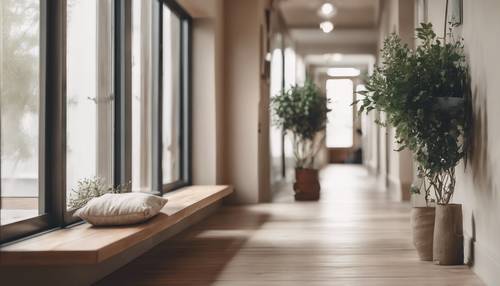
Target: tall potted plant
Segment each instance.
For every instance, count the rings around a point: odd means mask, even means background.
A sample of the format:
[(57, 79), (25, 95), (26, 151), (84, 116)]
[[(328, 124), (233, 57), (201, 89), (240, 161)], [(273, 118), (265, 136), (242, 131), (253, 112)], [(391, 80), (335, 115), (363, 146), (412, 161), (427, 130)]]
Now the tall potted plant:
[(319, 200), (320, 188), (318, 175), (318, 171), (314, 166), (314, 160), (321, 147), (324, 142), (324, 132), (327, 120), (327, 113), (330, 111), (327, 106), (328, 100), (321, 92), (319, 88), (310, 80), (306, 80), (303, 86), (296, 85), (286, 90), (282, 90), (279, 95), (275, 96), (271, 102), (275, 118), (275, 125), (286, 132), (291, 134), (293, 139), (293, 152), (295, 159), (295, 171), (296, 181), (294, 185), (295, 195), (295, 200)]
[[(389, 124), (395, 128), (399, 150), (407, 148), (411, 151), (418, 166), (419, 182), (412, 187), (412, 192), (424, 191), (427, 207), (413, 209), (412, 216), (415, 244), (422, 260), (428, 260), (432, 257), (437, 264), (463, 264), (462, 218), (461, 205), (450, 203), (455, 189), (455, 168), (465, 154), (464, 140), (468, 126), (465, 114), (465, 95), (468, 89), (468, 69), (465, 59), (462, 40), (453, 40), (447, 43), (445, 39), (438, 38), (432, 28), (432, 24), (423, 23), (416, 30), (420, 44), (413, 51), (394, 34), (386, 38), (382, 52), (383, 65), (377, 68), (367, 83), (362, 102), (361, 111), (379, 110), (387, 113), (387, 121), (381, 124)], [(433, 219), (434, 210), (430, 207), (430, 203), (437, 203)], [(429, 249), (433, 249), (431, 257)]]

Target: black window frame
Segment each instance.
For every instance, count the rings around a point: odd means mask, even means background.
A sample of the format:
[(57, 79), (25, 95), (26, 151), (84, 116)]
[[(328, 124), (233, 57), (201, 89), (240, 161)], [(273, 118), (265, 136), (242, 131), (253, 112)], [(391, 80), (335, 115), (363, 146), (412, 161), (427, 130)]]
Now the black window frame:
[(57, 106), (62, 85), (61, 79), (56, 71), (60, 69), (61, 59), (58, 54), (61, 50), (60, 27), (62, 3), (57, 1), (40, 1), (40, 86), (40, 129), (39, 134), (41, 165), (39, 176), (39, 201), (44, 202), (45, 213), (31, 218), (5, 225), (0, 225), (0, 244), (9, 242), (56, 227), (62, 218), (62, 214), (58, 207), (61, 199), (57, 192), (51, 191), (58, 183), (59, 166), (52, 159), (57, 156), (57, 148), (61, 147), (56, 129), (60, 127), (59, 115)]
[[(45, 214), (25, 220), (6, 225), (0, 226), (0, 245), (17, 242), (17, 240), (49, 230), (70, 226), (81, 221), (73, 216), (73, 211), (66, 210), (66, 45), (66, 14), (67, 0), (47, 1), (40, 0), (40, 17), (41, 21), (40, 42), (40, 71), (43, 77), (41, 84), (41, 119), (43, 123), (40, 133), (43, 162), (43, 175), (39, 177), (41, 191), (40, 195), (45, 207)], [(162, 4), (166, 6), (181, 19), (181, 65), (180, 121), (180, 180), (167, 185), (162, 184), (161, 156), (162, 132), (162, 65), (158, 63), (155, 77), (158, 82), (154, 84), (152, 98), (157, 104), (153, 115), (153, 161), (153, 193), (160, 195), (191, 184), (191, 101), (192, 17), (174, 0), (154, 0), (159, 2), (158, 9), (152, 13), (157, 16), (154, 23), (154, 50), (162, 63)], [(132, 169), (131, 93), (132, 42), (131, 38), (132, 22), (132, 10), (131, 1), (114, 0), (114, 123), (114, 186), (131, 183)]]
[(163, 184), (162, 160), (163, 156), (162, 151), (163, 113), (162, 109), (163, 103), (163, 65), (159, 64), (159, 79), (158, 83), (159, 87), (158, 104), (157, 112), (158, 132), (157, 136), (154, 141), (156, 145), (154, 149), (158, 155), (153, 157), (158, 158), (155, 162), (153, 169), (159, 174), (153, 182), (155, 182), (156, 189), (160, 190), (163, 194), (177, 189), (192, 184), (191, 158), (192, 134), (191, 136), (192, 124), (191, 116), (192, 110), (191, 102), (192, 56), (192, 17), (174, 0), (159, 0), (161, 4), (159, 15), (159, 29), (158, 34), (160, 46), (159, 55), (159, 62), (163, 64), (163, 6), (165, 6), (180, 19), (180, 61), (179, 80), (180, 92), (178, 100), (180, 109), (179, 116), (179, 141), (180, 151), (180, 169), (179, 180), (167, 184)]

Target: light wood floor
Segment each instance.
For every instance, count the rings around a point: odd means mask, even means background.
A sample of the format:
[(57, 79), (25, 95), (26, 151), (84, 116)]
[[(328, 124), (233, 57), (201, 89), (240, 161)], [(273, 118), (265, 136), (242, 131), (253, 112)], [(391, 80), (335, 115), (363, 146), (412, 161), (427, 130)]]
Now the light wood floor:
[(412, 245), (409, 224), (409, 205), (389, 201), (383, 191), (377, 190), (375, 181), (360, 167), (332, 165), (322, 172), (322, 198), (320, 202), (299, 203), (293, 202), (291, 191), (279, 195), (276, 203), (247, 206), (225, 207), (213, 216), (178, 236), (159, 245), (143, 256), (101, 281), (99, 285), (306, 285), (456, 285), (484, 285), (466, 266), (445, 267), (419, 261)]

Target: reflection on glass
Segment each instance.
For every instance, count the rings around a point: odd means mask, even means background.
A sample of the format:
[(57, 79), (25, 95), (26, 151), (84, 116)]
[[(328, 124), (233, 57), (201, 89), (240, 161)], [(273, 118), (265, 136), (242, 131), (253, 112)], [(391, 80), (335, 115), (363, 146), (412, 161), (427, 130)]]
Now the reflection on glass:
[(0, 150), (1, 158), (1, 199), (0, 225), (4, 225), (34, 217), (44, 213), (43, 203), (39, 201), (40, 194), (39, 177), (39, 169), (42, 164), (39, 151), (40, 145), (40, 103), (42, 99), (40, 93), (40, 0), (0, 0), (0, 110), (1, 120), (0, 130), (1, 146)]
[(326, 86), (327, 96), (330, 100), (329, 107), (333, 111), (328, 113), (328, 121), (326, 131), (326, 145), (330, 148), (348, 148), (353, 146), (353, 109), (352, 105), (353, 99), (353, 82), (349, 79), (328, 79)]
[(162, 128), (162, 183), (166, 184), (174, 182), (180, 179), (180, 148), (179, 144), (180, 108), (179, 99), (180, 101), (180, 73), (181, 51), (180, 32), (181, 34), (181, 20), (174, 14), (164, 4), (163, 9), (163, 77)]
[(67, 0), (67, 104), (66, 108), (67, 116), (67, 148), (66, 152), (67, 174), (67, 198), (72, 197), (72, 190), (76, 190), (79, 180), (97, 177), (107, 184), (113, 184), (113, 106), (112, 99), (113, 67), (112, 0)]

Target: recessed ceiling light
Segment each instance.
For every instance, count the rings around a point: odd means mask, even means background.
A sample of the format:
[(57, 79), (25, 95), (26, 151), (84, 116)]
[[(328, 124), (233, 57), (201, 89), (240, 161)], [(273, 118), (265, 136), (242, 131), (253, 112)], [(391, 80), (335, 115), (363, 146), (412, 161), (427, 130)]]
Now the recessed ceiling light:
[(326, 33), (331, 33), (329, 32), (333, 31), (334, 27), (333, 23), (329, 21), (325, 21), (321, 23), (320, 22), (320, 27), (323, 32)]
[(327, 72), (328, 75), (332, 77), (355, 77), (360, 75), (360, 70), (355, 68), (329, 68)]
[(334, 15), (336, 11), (335, 6), (334, 8), (333, 4), (327, 2), (323, 4), (320, 9), (320, 12), (323, 16), (330, 17)]

